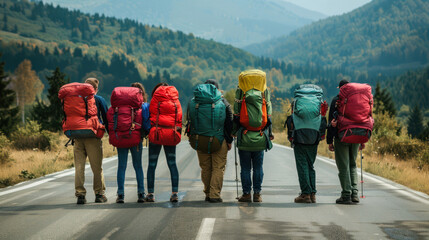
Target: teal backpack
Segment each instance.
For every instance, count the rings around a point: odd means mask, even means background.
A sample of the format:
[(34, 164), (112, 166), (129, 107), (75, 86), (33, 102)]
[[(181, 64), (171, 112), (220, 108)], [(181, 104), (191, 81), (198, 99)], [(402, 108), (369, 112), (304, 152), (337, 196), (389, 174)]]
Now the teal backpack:
[(311, 129), (319, 131), (321, 120), (320, 108), (322, 103), (323, 91), (320, 87), (312, 84), (304, 84), (295, 90), (294, 95), (293, 114), (292, 114), (294, 126), (294, 130), (305, 129)]
[(188, 107), (189, 114), (189, 118), (188, 118), (190, 126), (189, 140), (193, 149), (201, 151), (205, 153), (214, 153), (220, 149), (224, 138), (224, 124), (226, 117), (226, 107), (223, 102), (221, 93), (213, 84), (199, 84), (194, 91), (194, 95)]

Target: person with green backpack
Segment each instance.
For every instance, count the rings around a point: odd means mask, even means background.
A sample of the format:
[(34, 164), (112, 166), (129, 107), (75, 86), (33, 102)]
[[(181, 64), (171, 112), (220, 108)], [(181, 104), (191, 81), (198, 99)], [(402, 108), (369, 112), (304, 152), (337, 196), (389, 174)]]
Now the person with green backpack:
[(288, 138), (291, 143), (294, 150), (295, 159), (299, 182), (301, 192), (299, 196), (294, 199), (295, 203), (316, 203), (316, 173), (314, 169), (314, 163), (316, 159), (318, 145), (320, 141), (324, 139), (327, 125), (327, 121), (325, 116), (327, 111), (327, 105), (326, 101), (322, 102), (323, 90), (318, 86), (311, 84), (303, 84), (296, 89), (294, 93), (294, 100), (291, 105), (292, 109), (292, 114), (287, 118), (286, 123), (288, 130)]
[[(237, 200), (240, 202), (252, 202), (251, 190), (253, 186), (253, 202), (262, 202), (261, 191), (261, 187), (264, 175), (263, 170), (263, 163), (264, 151), (270, 150), (273, 146), (271, 142), (274, 138), (271, 127), (271, 109), (270, 92), (266, 85), (266, 73), (260, 70), (248, 70), (239, 74), (239, 84), (235, 94), (234, 111), (234, 128), (233, 133), (237, 138), (237, 146), (239, 150), (240, 163), (241, 171), (240, 175), (242, 183), (242, 187), (243, 195)], [(251, 172), (253, 168), (253, 177), (251, 177)]]
[(231, 145), (233, 138), (231, 137), (233, 116), (230, 104), (223, 97), (216, 80), (210, 79), (203, 84), (198, 85), (194, 91), (194, 96), (188, 105), (187, 120), (188, 120), (186, 133), (189, 137), (190, 143), (193, 149), (197, 150), (197, 153), (201, 170), (201, 178), (204, 185), (205, 200), (214, 203), (222, 202), (221, 193), (227, 157), (227, 152), (231, 149)]

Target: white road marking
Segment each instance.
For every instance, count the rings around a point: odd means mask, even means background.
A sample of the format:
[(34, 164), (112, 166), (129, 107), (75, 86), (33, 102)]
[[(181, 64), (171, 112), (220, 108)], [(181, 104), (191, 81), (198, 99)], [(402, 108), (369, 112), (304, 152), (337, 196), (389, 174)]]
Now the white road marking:
[[(411, 198), (422, 203), (427, 204), (429, 205), (429, 195), (411, 189), (407, 187), (378, 176), (366, 172), (362, 172), (364, 173), (364, 180), (369, 179), (389, 189), (396, 190), (394, 191), (406, 197)], [(323, 157), (318, 156), (317, 159), (331, 165), (336, 167), (335, 160)], [(292, 148), (277, 144), (273, 144), (277, 147), (279, 147), (290, 150), (294, 150)], [(361, 171), (360, 173), (360, 168), (358, 168), (358, 173), (360, 177)]]
[(210, 240), (213, 232), (215, 221), (217, 219), (213, 218), (204, 218), (199, 229), (198, 236), (197, 234), (196, 240)]
[[(41, 184), (61, 178), (67, 176), (74, 174), (74, 168), (70, 169), (68, 169), (63, 171), (51, 174), (45, 176), (40, 178), (40, 180), (36, 180), (35, 182), (21, 186), (23, 183), (21, 183), (11, 187), (8, 188), (11, 188), (0, 192), (0, 196), (4, 196), (4, 195), (27, 189), (32, 188)], [(109, 158), (103, 160), (103, 164), (108, 163), (117, 159), (117, 155), (113, 157)], [(90, 168), (89, 164), (88, 166), (87, 164), (86, 168)]]
[(54, 194), (55, 194), (55, 192), (51, 192), (51, 193), (46, 194), (35, 198), (21, 204), (22, 205), (27, 205), (27, 204), (40, 199), (45, 198)]
[(109, 238), (110, 237), (120, 229), (121, 228), (117, 227), (113, 229), (104, 236), (101, 240), (108, 240)]
[(18, 195), (4, 200), (2, 201), (0, 201), (0, 205), (5, 203), (10, 202), (14, 200), (25, 196), (31, 194), (35, 192), (35, 190), (34, 190), (21, 194)]

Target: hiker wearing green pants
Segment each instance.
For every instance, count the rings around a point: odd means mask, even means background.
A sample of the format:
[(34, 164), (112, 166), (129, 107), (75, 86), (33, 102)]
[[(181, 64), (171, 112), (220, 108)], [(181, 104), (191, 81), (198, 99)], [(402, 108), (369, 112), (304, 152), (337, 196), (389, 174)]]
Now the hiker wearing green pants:
[(324, 139), (327, 122), (325, 117), (327, 110), (327, 103), (322, 101), (323, 92), (321, 88), (315, 85), (309, 84), (305, 84), (296, 89), (294, 95), (294, 100), (291, 105), (292, 113), (286, 120), (286, 124), (288, 131), (288, 138), (293, 147), (301, 194), (293, 200), (296, 203), (316, 203), (316, 173), (314, 168), (314, 164), (317, 154), (318, 142)]
[[(354, 144), (341, 142), (338, 136), (337, 123), (337, 102), (339, 99), (338, 95), (334, 97), (331, 103), (329, 113), (329, 123), (327, 135), (327, 142), (329, 146), (329, 150), (335, 152), (335, 159), (339, 174), (338, 174), (342, 190), (341, 195), (336, 201), (337, 204), (350, 204), (359, 202), (358, 191), (358, 181), (356, 163), (356, 159), (358, 152), (360, 149), (360, 144)], [(349, 83), (349, 80), (341, 80), (339, 84), (339, 88)], [(366, 146), (363, 143), (362, 147)]]

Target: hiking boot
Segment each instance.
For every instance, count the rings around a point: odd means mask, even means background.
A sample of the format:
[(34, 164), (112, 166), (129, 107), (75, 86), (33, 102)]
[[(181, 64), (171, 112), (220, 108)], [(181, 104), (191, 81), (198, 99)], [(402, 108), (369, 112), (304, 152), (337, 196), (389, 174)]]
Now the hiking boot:
[(240, 202), (251, 202), (252, 198), (251, 200), (251, 195), (250, 193), (248, 194), (244, 194), (237, 200)]
[(219, 203), (223, 202), (223, 199), (221, 198), (210, 198), (209, 202), (212, 203)]
[(140, 203), (144, 203), (145, 199), (145, 194), (144, 193), (140, 193), (138, 194), (138, 198), (137, 202)]
[(336, 204), (352, 204), (351, 197), (342, 197), (344, 196), (341, 197), (336, 200)]
[(124, 203), (124, 195), (121, 194), (117, 196), (116, 203)]
[(155, 199), (153, 194), (151, 193), (150, 193), (146, 196), (145, 201), (148, 202), (155, 202)]
[(253, 202), (262, 202), (262, 198), (260, 193), (254, 193), (253, 196)]
[(173, 193), (170, 198), (170, 202), (174, 202), (172, 203), (178, 202), (178, 194), (177, 193)]
[(104, 194), (96, 194), (95, 198), (95, 202), (98, 203), (103, 203), (107, 202), (108, 199), (107, 198)]
[(81, 195), (82, 196), (78, 196), (77, 199), (77, 204), (85, 204), (86, 203), (86, 199), (85, 196)]
[(210, 200), (210, 199), (207, 195), (205, 198), (205, 201), (209, 202)]
[(357, 194), (355, 196), (354, 193), (351, 197), (351, 201), (354, 203), (359, 203), (360, 199), (359, 201), (359, 198)]
[(295, 201), (293, 202), (298, 203), (312, 203), (310, 196), (310, 194), (301, 194), (293, 200)]
[(310, 198), (312, 203), (316, 203), (316, 194), (315, 193), (311, 193)]

